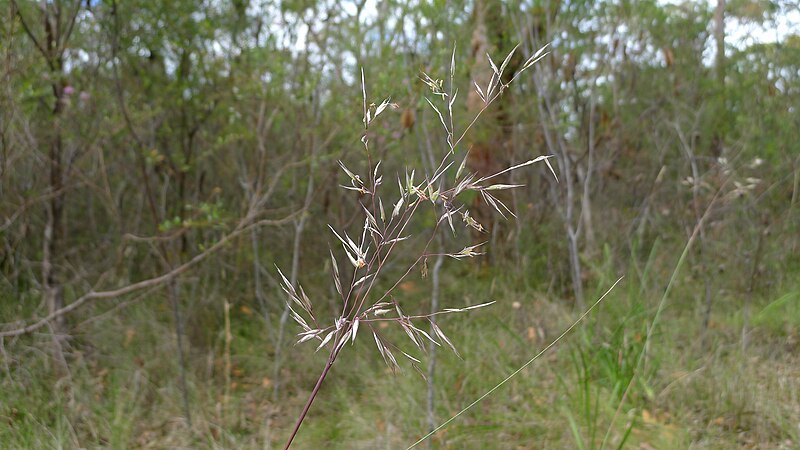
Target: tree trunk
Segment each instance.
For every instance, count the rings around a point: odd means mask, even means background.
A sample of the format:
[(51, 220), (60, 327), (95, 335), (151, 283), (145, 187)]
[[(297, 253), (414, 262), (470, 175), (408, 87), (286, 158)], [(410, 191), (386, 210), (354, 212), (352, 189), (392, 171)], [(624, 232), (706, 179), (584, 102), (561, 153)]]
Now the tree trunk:
[[(64, 306), (63, 291), (60, 269), (63, 241), (65, 236), (64, 221), (64, 184), (62, 162), (62, 139), (60, 131), (61, 97), (62, 90), (60, 86), (54, 86), (56, 101), (52, 117), (54, 124), (55, 134), (51, 143), (49, 154), (49, 178), (51, 198), (47, 206), (47, 221), (44, 229), (42, 270), (43, 294), (48, 313), (52, 313)], [(56, 333), (62, 333), (64, 326), (63, 317), (59, 317), (53, 323)]]
[(725, 0), (718, 0), (717, 3), (714, 16), (714, 33), (716, 44), (716, 67), (718, 82), (720, 83), (720, 87), (724, 87), (725, 75), (725, 61), (724, 44), (725, 33), (724, 24)]
[[(483, 123), (471, 134), (480, 136), (468, 141), (467, 169), (479, 176), (487, 176), (506, 168), (510, 160), (509, 149), (511, 140), (504, 129), (510, 128), (502, 120), (503, 101), (509, 96), (505, 95), (497, 99), (491, 107), (483, 115)], [(471, 81), (485, 89), (494, 75), (487, 56), (492, 55), (502, 42), (496, 42), (502, 40), (502, 2), (486, 0), (475, 2), (473, 14), (474, 25), (471, 43), (471, 54), (473, 61), (470, 71)], [(476, 196), (470, 207), (470, 215), (485, 228), (485, 234), (472, 229), (473, 242), (477, 244), (489, 241), (489, 245), (502, 241), (507, 234), (507, 230), (498, 227), (502, 218), (481, 196)], [(486, 105), (474, 89), (470, 89), (467, 100), (467, 109), (470, 117), (477, 115)], [(502, 82), (508, 82), (515, 71), (516, 59), (509, 64), (504, 72)], [(510, 193), (498, 191), (494, 194), (505, 204), (510, 204)], [(495, 179), (496, 183), (508, 183), (508, 176), (502, 176)], [(493, 55), (493, 60), (502, 60), (506, 55)]]

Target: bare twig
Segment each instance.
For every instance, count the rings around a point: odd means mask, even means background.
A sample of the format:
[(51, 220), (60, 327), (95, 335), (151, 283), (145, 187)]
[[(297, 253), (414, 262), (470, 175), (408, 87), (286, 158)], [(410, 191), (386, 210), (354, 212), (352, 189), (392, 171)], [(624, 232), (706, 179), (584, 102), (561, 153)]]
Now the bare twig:
[(71, 303), (50, 313), (46, 316), (30, 324), (20, 328), (0, 332), (0, 337), (10, 337), (28, 334), (41, 328), (50, 322), (75, 310), (92, 300), (109, 299), (115, 298), (144, 289), (162, 285), (174, 279), (221, 249), (232, 240), (254, 227), (270, 225), (282, 225), (291, 221), (299, 212), (295, 213), (281, 219), (266, 219), (257, 221), (247, 225), (243, 222), (233, 231), (222, 238), (206, 250), (198, 254), (185, 263), (159, 276), (140, 281), (117, 289), (102, 291), (91, 291), (81, 296)]

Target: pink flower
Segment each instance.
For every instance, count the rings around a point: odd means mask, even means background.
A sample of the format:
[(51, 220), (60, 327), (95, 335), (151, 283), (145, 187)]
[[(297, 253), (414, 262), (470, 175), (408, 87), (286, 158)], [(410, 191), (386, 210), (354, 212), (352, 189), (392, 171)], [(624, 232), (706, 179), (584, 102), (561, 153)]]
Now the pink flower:
[(73, 86), (68, 85), (64, 87), (63, 91), (64, 95), (68, 95), (68, 96), (73, 94), (75, 90)]

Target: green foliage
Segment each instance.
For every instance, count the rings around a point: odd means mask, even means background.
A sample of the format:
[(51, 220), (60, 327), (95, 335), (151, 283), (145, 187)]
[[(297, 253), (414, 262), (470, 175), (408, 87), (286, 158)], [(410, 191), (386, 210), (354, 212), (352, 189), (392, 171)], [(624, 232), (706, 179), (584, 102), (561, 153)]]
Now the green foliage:
[(770, 302), (754, 315), (753, 321), (756, 326), (767, 328), (775, 332), (788, 334), (795, 333), (800, 329), (800, 292), (795, 291), (785, 293), (773, 301)]
[[(137, 447), (252, 448), (283, 440), (324, 356), (290, 349), (294, 330), (285, 323), (274, 266), (290, 267), (297, 248), (296, 275), (306, 281), (319, 318), (338, 315), (327, 250), (334, 245), (326, 228), (351, 229), (365, 199), (342, 193), (337, 161), (345, 159), (356, 173), (378, 159), (391, 191), (408, 167), (417, 167), (417, 182), (430, 175), (427, 153), (448, 150), (420, 72), (437, 75), (449, 90), (448, 68), (455, 43), (455, 129), (465, 129), (477, 112), (467, 104), (486, 55), (476, 53), (475, 4), (486, 6), (488, 51), (495, 60), (521, 42), (511, 68), (549, 41), (551, 55), (515, 81), (458, 148), (457, 162), (480, 143), (493, 152), (486, 165), (509, 165), (552, 153), (570, 160), (575, 198), (566, 203), (566, 172), (558, 167), (559, 185), (534, 170), (511, 181), (526, 185), (507, 201), (518, 221), (505, 224), (496, 216), (478, 217), (491, 233), (454, 236), (452, 252), (487, 239), (493, 249), (481, 266), (443, 267), (442, 300), (446, 306), (498, 301), (491, 312), (467, 320), (447, 318), (448, 334), (465, 360), (439, 354), (434, 388), (436, 419), (445, 420), (524, 363), (575, 317), (565, 209), (574, 207), (582, 287), (598, 295), (624, 272), (626, 281), (567, 342), (434, 438), (434, 447), (483, 448), (502, 442), (548, 448), (598, 448), (610, 427), (608, 447), (717, 448), (798, 446), (798, 382), (800, 174), (800, 37), (776, 26), (791, 19), (791, 1), (731, 0), (726, 3), (724, 66), (714, 62), (714, 4), (703, 1), (465, 1), (335, 3), (319, 1), (0, 1), (0, 291), (0, 332), (36, 323), (53, 310), (44, 295), (52, 283), (68, 305), (89, 293), (114, 291), (201, 258), (174, 279), (182, 320), (175, 323), (163, 284), (117, 296), (94, 298), (67, 314), (63, 325), (49, 324), (24, 335), (0, 339), (0, 448), (124, 448)], [(297, 447), (402, 448), (426, 433), (424, 382), (411, 373), (391, 377), (359, 341), (340, 364)], [(644, 340), (679, 253), (706, 208), (709, 214), (650, 343)], [(360, 71), (363, 66), (371, 97), (389, 96), (399, 109), (387, 109), (369, 132), (371, 155), (361, 149)], [(184, 328), (192, 428), (183, 421), (175, 333), (179, 322)], [(415, 270), (396, 297), (424, 311), (432, 283)], [(405, 258), (422, 247), (418, 235), (439, 219), (427, 209), (409, 229)], [(776, 42), (737, 39), (740, 24), (763, 28)], [(230, 373), (226, 374), (226, 334), (222, 300), (231, 302)], [(481, 197), (469, 190), (458, 197), (471, 212), (480, 208)], [(69, 335), (61, 352), (53, 346), (53, 332)], [(584, 182), (587, 190), (591, 216), (584, 214)]]

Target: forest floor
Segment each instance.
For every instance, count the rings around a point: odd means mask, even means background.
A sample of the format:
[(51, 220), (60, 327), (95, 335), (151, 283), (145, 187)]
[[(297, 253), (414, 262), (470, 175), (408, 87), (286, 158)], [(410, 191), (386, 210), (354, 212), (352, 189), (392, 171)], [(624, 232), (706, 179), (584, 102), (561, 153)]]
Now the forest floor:
[[(643, 363), (635, 369), (661, 296), (654, 286), (629, 275), (578, 327), (548, 353), (433, 437), (433, 448), (592, 449), (617, 447), (638, 449), (731, 448), (787, 449), (800, 447), (800, 292), (795, 288), (753, 299), (748, 346), (742, 348), (742, 294), (719, 290), (708, 326), (704, 328), (695, 281), (688, 275), (666, 301), (666, 309), (650, 340)], [(230, 351), (225, 351), (224, 321), (212, 321), (204, 338), (190, 335), (188, 378), (191, 428), (184, 418), (174, 335), (166, 302), (155, 297), (76, 327), (67, 354), (69, 371), (59, 368), (48, 352), (48, 334), (5, 343), (0, 391), (0, 448), (280, 448), (326, 359), (325, 350), (315, 354), (312, 343), (291, 347), (276, 378), (271, 329), (247, 303), (232, 305)], [(443, 347), (437, 350), (437, 369), (433, 380), (436, 423), (446, 420), (518, 368), (567, 328), (580, 314), (575, 307), (531, 286), (524, 274), (478, 273), (469, 267), (458, 273), (443, 272), (443, 306), (480, 303), (490, 297), (498, 302), (489, 308), (440, 320), (440, 325), (461, 353), (461, 359)], [(398, 375), (389, 371), (366, 333), (336, 363), (295, 442), (294, 448), (405, 448), (427, 432), (426, 404), (427, 382), (407, 364)], [(402, 286), (409, 298), (426, 299), (427, 281), (422, 279)], [(401, 330), (382, 329), (408, 352), (412, 346)], [(595, 299), (614, 282), (609, 278), (596, 280)], [(214, 315), (222, 316), (222, 304), (217, 304)], [(619, 408), (629, 382), (632, 386)]]

